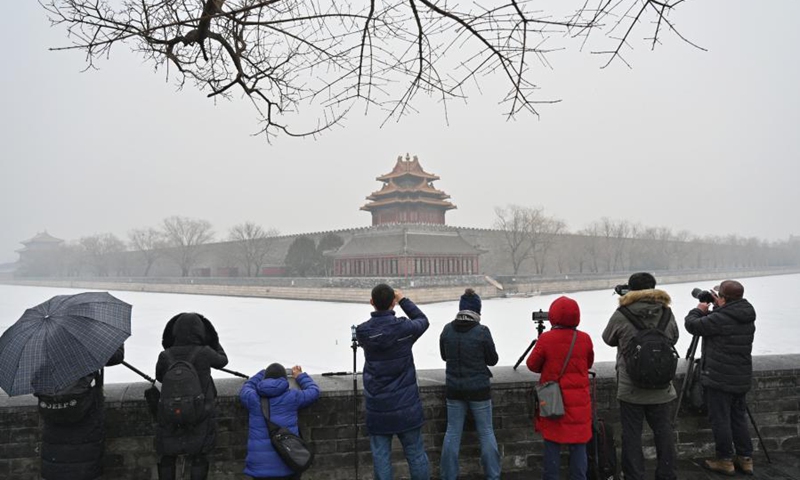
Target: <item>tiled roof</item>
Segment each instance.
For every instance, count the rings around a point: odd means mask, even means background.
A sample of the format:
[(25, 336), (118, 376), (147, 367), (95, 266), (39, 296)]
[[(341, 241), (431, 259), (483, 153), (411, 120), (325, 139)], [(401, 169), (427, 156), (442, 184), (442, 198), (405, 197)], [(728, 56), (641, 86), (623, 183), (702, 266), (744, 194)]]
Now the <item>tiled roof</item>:
[(40, 232), (30, 239), (20, 242), (25, 245), (32, 243), (62, 243), (63, 240), (52, 236), (46, 232)]
[(436, 232), (428, 231), (417, 231), (405, 228), (399, 228), (389, 232), (371, 232), (355, 235), (338, 250), (333, 256), (337, 258), (350, 257), (372, 257), (382, 255), (393, 256), (406, 254), (411, 255), (477, 255), (482, 252), (467, 242), (455, 231)]
[(390, 179), (397, 178), (407, 175), (432, 180), (437, 180), (441, 178), (437, 176), (424, 171), (421, 166), (416, 155), (412, 161), (407, 153), (405, 161), (400, 155), (392, 171), (391, 172), (375, 178), (379, 181), (389, 181)]

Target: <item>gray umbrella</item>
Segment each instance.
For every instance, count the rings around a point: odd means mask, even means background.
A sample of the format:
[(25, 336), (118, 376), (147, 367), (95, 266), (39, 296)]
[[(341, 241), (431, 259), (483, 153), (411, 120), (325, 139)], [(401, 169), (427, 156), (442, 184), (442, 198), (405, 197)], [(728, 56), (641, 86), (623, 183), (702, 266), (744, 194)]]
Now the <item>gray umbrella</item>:
[(80, 378), (103, 367), (111, 357), (130, 335), (131, 306), (106, 292), (88, 292), (75, 295), (60, 295), (27, 310), (17, 322), (6, 330), (0, 338), (0, 387), (10, 396), (32, 393), (52, 394), (68, 386)]

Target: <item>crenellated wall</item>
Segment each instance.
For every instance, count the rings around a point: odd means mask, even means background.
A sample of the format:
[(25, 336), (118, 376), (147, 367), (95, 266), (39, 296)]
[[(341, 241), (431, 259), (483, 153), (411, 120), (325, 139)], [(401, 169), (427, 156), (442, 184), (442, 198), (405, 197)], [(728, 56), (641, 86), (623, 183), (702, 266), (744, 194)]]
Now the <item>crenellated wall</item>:
[[(313, 443), (317, 451), (315, 465), (302, 478), (310, 480), (354, 479), (353, 376), (347, 375), (338, 377), (315, 377), (323, 392), (321, 400), (301, 413), (300, 423), (303, 435)], [(769, 451), (800, 452), (800, 354), (796, 355), (760, 356), (754, 359), (754, 387), (748, 396), (748, 403)], [(105, 465), (107, 479), (147, 480), (156, 478), (152, 420), (143, 401), (143, 392), (150, 384), (110, 384), (106, 388), (107, 416), (107, 449)], [(538, 377), (523, 366), (516, 371), (509, 367), (495, 367), (492, 391), (496, 435), (503, 458), (503, 478), (511, 480), (540, 477), (542, 444), (540, 436), (533, 432), (527, 402), (531, 384)], [(10, 398), (0, 395), (0, 479), (29, 480), (38, 479), (40, 426), (34, 397), (28, 396)], [(212, 455), (212, 479), (247, 479), (241, 472), (246, 451), (247, 415), (236, 397), (243, 381), (236, 379), (217, 380), (220, 395), (217, 445)], [(427, 421), (423, 431), (434, 476), (438, 476), (438, 460), (446, 425), (443, 370), (418, 371)], [(713, 440), (708, 422), (701, 416), (682, 413), (676, 429), (678, 452), (682, 458), (713, 454)], [(619, 415), (616, 407), (613, 362), (596, 364), (598, 412), (613, 425), (619, 447)], [(464, 478), (480, 478), (479, 449), (473, 427), (468, 423), (461, 449), (461, 471)], [(363, 429), (363, 402), (359, 377), (357, 404), (359, 429), (357, 443), (361, 478), (372, 479), (371, 460), (368, 440)], [(401, 453), (397, 449), (394, 456), (397, 478), (407, 478), (407, 473)], [(655, 455), (649, 430), (645, 429), (645, 454), (649, 457)], [(751, 428), (757, 449), (761, 448)]]

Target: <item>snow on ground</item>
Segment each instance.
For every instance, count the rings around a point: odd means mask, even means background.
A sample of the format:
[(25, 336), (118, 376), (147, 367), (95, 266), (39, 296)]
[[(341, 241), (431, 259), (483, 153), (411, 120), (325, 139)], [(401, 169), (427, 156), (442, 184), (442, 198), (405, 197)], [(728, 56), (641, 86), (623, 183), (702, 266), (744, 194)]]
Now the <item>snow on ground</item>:
[[(250, 375), (276, 361), (288, 366), (299, 364), (309, 373), (352, 370), (351, 327), (368, 319), (371, 308), (366, 298), (364, 304), (339, 303), (214, 296), (113, 291), (113, 295), (133, 305), (132, 335), (125, 344), (127, 361), (152, 376), (158, 354), (162, 349), (160, 343), (164, 325), (175, 314), (184, 311), (199, 311), (214, 323), (230, 361), (228, 368)], [(799, 353), (800, 322), (796, 321), (800, 274), (741, 279), (746, 297), (755, 307), (758, 315), (754, 354), (776, 354)], [(531, 311), (546, 310), (557, 295), (542, 295), (533, 297), (484, 300), (482, 322), (491, 329), (500, 357), (499, 365), (514, 365), (536, 335), (535, 325), (531, 320)], [(610, 290), (568, 293), (581, 305), (581, 329), (590, 334), (594, 342), (596, 361), (613, 361), (616, 350), (603, 344), (601, 334), (619, 299)], [(443, 368), (444, 363), (439, 356), (438, 337), (444, 325), (453, 319), (458, 307), (457, 298), (450, 302), (422, 305), (422, 309), (430, 319), (431, 327), (416, 344), (414, 351), (417, 369)], [(78, 293), (82, 290), (55, 288), (0, 285), (0, 331), (4, 331), (18, 319), (26, 309), (43, 302), (54, 295)], [(707, 289), (720, 282), (699, 282), (658, 286), (670, 294), (682, 335), (676, 348), (684, 356), (691, 339), (682, 327), (684, 315), (698, 303), (689, 293), (695, 287)], [(123, 366), (106, 369), (107, 383), (137, 381), (142, 378)], [(360, 369), (363, 364), (363, 355), (359, 349), (357, 362)], [(215, 377), (229, 376), (223, 372), (214, 372)]]

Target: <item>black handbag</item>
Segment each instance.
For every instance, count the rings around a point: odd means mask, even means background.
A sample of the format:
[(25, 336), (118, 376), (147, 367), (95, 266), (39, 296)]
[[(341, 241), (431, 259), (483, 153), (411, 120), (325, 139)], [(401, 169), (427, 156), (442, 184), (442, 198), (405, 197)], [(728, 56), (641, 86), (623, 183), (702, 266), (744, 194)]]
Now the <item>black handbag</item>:
[(270, 419), (270, 414), (269, 399), (261, 396), (261, 410), (266, 420), (270, 438), (273, 447), (284, 462), (290, 469), (297, 473), (305, 472), (312, 464), (315, 454), (313, 450), (300, 436), (296, 435), (286, 428), (273, 423)]

